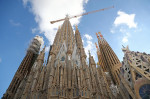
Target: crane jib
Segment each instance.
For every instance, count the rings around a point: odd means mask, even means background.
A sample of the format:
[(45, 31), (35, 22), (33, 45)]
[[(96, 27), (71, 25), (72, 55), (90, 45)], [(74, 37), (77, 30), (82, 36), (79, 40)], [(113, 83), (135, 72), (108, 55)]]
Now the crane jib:
[[(76, 16), (69, 17), (69, 19), (75, 18), (81, 16), (90, 14), (95, 13), (101, 11), (107, 10), (113, 8), (114, 8), (114, 6), (110, 6), (112, 7), (109, 7), (97, 10), (85, 13), (78, 15), (74, 15)], [(65, 18), (57, 20), (53, 21), (50, 21), (51, 24), (61, 21), (65, 20)]]

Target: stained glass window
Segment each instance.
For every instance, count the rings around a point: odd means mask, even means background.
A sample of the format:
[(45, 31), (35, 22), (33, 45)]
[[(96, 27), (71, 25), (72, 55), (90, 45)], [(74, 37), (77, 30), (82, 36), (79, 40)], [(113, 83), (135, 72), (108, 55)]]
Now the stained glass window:
[(139, 93), (142, 99), (150, 99), (150, 84), (146, 84), (144, 85), (139, 89)]

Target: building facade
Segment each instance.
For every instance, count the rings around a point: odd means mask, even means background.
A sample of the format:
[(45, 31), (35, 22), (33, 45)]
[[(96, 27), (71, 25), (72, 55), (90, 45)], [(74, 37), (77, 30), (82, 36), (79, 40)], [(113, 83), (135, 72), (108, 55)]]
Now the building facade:
[[(101, 33), (97, 34), (98, 42), (97, 50), (98, 60), (98, 64), (95, 63), (93, 56), (92, 57), (89, 51), (89, 64), (87, 64), (86, 59), (86, 55), (84, 50), (82, 41), (80, 33), (76, 25), (75, 35), (74, 33), (68, 17), (66, 17), (64, 22), (62, 26), (58, 30), (55, 37), (53, 44), (50, 48), (48, 58), (46, 63), (44, 58), (45, 54), (45, 48), (39, 53), (41, 43), (36, 38), (40, 37), (35, 37), (30, 46), (24, 59), (23, 60), (6, 92), (1, 99), (129, 99), (133, 97), (138, 97), (133, 93), (134, 89), (129, 92), (128, 88), (135, 88), (133, 83), (127, 82), (129, 76), (119, 71), (126, 69), (124, 65), (126, 63), (122, 63), (122, 67), (118, 58), (112, 49), (107, 42), (103, 37)], [(143, 68), (143, 70), (147, 71), (144, 77), (148, 78), (144, 80), (148, 83), (149, 81), (148, 74), (149, 70)], [(126, 90), (125, 85), (129, 84)], [(122, 50), (126, 53), (128, 51)], [(148, 65), (144, 65), (148, 67), (149, 69)], [(129, 77), (131, 78), (131, 74)], [(132, 98), (137, 99), (139, 98)], [(125, 61), (129, 58), (126, 59)]]
[(119, 99), (123, 98), (118, 88), (118, 86), (120, 83), (119, 74), (120, 76), (120, 70), (121, 64), (118, 58), (110, 46), (104, 38), (100, 32), (96, 33), (98, 40), (98, 46), (96, 43), (97, 53), (99, 66), (101, 67), (104, 73), (105, 73), (109, 88), (110, 88), (112, 93), (113, 93), (113, 95)]
[(124, 54), (121, 70), (120, 76), (121, 80), (120, 88), (125, 89), (123, 90), (126, 96), (130, 99), (150, 99), (150, 54), (143, 53), (139, 52), (130, 51), (128, 47), (127, 45), (127, 47), (123, 47), (122, 50), (124, 53)]
[[(98, 33), (96, 33), (98, 40), (98, 45), (96, 44), (98, 58), (98, 62), (106, 76), (107, 81), (112, 92), (114, 96), (116, 96), (120, 99), (150, 99), (150, 56), (149, 54), (131, 51), (129, 49), (127, 45), (127, 47), (123, 47), (122, 50), (124, 53), (122, 64), (120, 62), (116, 55), (112, 49), (104, 38), (100, 32)], [(121, 94), (121, 98), (120, 96)]]

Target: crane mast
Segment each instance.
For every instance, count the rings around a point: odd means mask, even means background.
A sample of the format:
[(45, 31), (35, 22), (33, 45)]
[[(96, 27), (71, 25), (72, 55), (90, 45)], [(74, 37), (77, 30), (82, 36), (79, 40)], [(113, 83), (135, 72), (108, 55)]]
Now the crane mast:
[[(114, 6), (110, 6), (112, 7), (109, 7), (97, 10), (92, 11), (85, 13), (73, 16), (67, 18), (69, 18), (70, 19), (82, 16), (94, 13), (106, 10), (113, 8), (114, 8)], [(57, 20), (53, 21), (50, 21), (51, 24), (53, 24), (57, 22), (65, 20), (65, 18)]]

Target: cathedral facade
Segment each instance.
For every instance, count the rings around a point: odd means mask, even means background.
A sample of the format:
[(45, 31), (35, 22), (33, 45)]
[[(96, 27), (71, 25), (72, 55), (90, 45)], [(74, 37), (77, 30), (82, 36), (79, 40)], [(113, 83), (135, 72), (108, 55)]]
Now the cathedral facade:
[[(131, 51), (129, 50), (128, 46), (126, 47), (123, 46), (122, 50), (124, 53), (124, 55), (122, 63), (121, 63), (112, 49), (104, 38), (100, 32), (98, 33), (96, 33), (98, 40), (98, 46), (96, 43), (97, 52), (99, 63), (99, 65), (103, 68), (101, 69), (105, 72), (107, 81), (112, 92), (112, 93), (120, 99), (150, 99), (150, 54), (143, 53)], [(121, 94), (121, 98), (120, 96)]]
[[(127, 67), (123, 64), (127, 64), (131, 71), (136, 71), (134, 66), (130, 68), (130, 65), (134, 65), (131, 61), (130, 63), (126, 62), (129, 58), (124, 58), (124, 63), (121, 63), (116, 55), (105, 39), (103, 37), (101, 33), (97, 33), (98, 42), (97, 51), (98, 59), (98, 63), (95, 63), (93, 56), (92, 57), (89, 51), (89, 64), (87, 64), (86, 59), (86, 55), (83, 46), (82, 40), (77, 26), (76, 25), (75, 35), (72, 28), (68, 17), (67, 16), (62, 26), (58, 30), (55, 37), (53, 44), (50, 49), (48, 57), (47, 62), (44, 61), (45, 51), (45, 46), (39, 54), (41, 44), (38, 38), (41, 38), (38, 36), (36, 36), (31, 43), (24, 58), (15, 74), (13, 79), (6, 92), (1, 99), (140, 99), (135, 97), (142, 97), (141, 94), (136, 94), (135, 87), (136, 81), (135, 77), (133, 82), (132, 72), (128, 75), (126, 74), (130, 71), (125, 71)], [(144, 69), (143, 68), (136, 72), (138, 72), (143, 70), (147, 71), (144, 77), (142, 78), (144, 74), (139, 76), (138, 77), (143, 80), (143, 78), (146, 83), (140, 85), (142, 86), (146, 84), (147, 87), (149, 83), (149, 66), (150, 58), (146, 58), (146, 63), (143, 64), (148, 68)], [(123, 50), (126, 54), (129, 51), (124, 48)], [(138, 91), (140, 88), (140, 86), (137, 88)], [(129, 78), (131, 82), (127, 81)], [(147, 98), (140, 98), (143, 99)]]
[(150, 99), (150, 54), (146, 54), (144, 51), (144, 53), (131, 51), (129, 50), (128, 45), (127, 47), (123, 47), (122, 50), (124, 53), (124, 55), (121, 69), (120, 78), (121, 79), (120, 88), (123, 89), (124, 93), (127, 97), (127, 98), (132, 99)]

